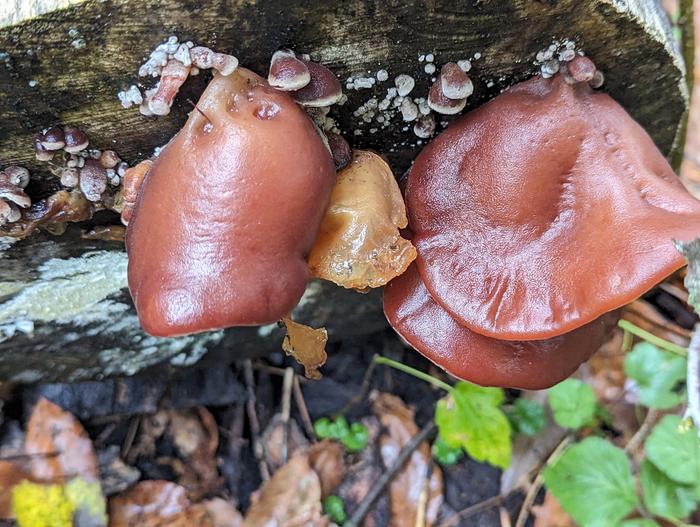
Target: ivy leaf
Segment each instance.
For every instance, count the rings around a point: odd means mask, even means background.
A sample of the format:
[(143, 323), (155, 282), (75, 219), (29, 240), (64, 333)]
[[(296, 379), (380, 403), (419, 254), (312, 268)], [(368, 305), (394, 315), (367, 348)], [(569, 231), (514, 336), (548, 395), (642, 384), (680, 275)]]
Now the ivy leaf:
[(645, 442), (645, 451), (648, 459), (659, 469), (674, 481), (685, 484), (694, 485), (700, 483), (700, 446), (695, 428), (683, 429), (681, 417), (673, 415), (666, 415), (654, 428)]
[(520, 398), (515, 401), (511, 408), (506, 409), (506, 413), (515, 434), (520, 434), (531, 437), (537, 435), (544, 427), (546, 423), (546, 411), (543, 405), (530, 399)]
[(503, 469), (509, 465), (511, 457), (511, 429), (507, 418), (500, 407), (504, 397), (503, 391), (498, 388), (480, 387), (460, 380), (455, 386), (451, 394), (439, 401), (436, 408), (435, 421), (438, 427), (440, 436), (447, 445), (454, 448), (461, 447), (476, 461), (485, 461)]
[(689, 304), (694, 308), (696, 312), (700, 314), (700, 237), (686, 243), (674, 239), (675, 245), (679, 252), (684, 256), (688, 263), (688, 271), (684, 283), (686, 288), (689, 292)]
[(649, 512), (657, 516), (668, 518), (682, 519), (688, 516), (695, 508), (695, 489), (689, 486), (681, 485), (669, 478), (646, 458), (641, 465), (640, 476), (643, 492), (644, 501)]
[(582, 527), (609, 527), (626, 517), (639, 503), (629, 461), (624, 452), (607, 441), (591, 436), (580, 443), (568, 448), (558, 460), (544, 470), (544, 478), (546, 485), (564, 509)]
[(678, 405), (684, 398), (683, 394), (675, 391), (679, 384), (686, 378), (686, 360), (682, 357), (661, 350), (647, 342), (641, 342), (635, 346), (631, 352), (625, 357), (624, 367), (626, 375), (637, 382), (640, 402), (645, 405), (652, 408), (666, 409)]
[(597, 405), (595, 395), (591, 387), (577, 379), (570, 378), (556, 385), (549, 390), (549, 402), (554, 414), (555, 421), (561, 426), (566, 428), (577, 429), (589, 424), (593, 422)]

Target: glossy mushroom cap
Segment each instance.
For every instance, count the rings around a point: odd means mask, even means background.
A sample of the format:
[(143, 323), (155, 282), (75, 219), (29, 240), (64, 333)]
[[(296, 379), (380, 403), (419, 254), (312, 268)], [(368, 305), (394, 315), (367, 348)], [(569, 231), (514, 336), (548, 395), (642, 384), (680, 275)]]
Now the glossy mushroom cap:
[(304, 292), (308, 273), (305, 258), (315, 239), (335, 177), (334, 162), (308, 117), (289, 95), (271, 88), (264, 79), (241, 67), (229, 76), (215, 75), (185, 125), (158, 156), (144, 180), (127, 230), (128, 274), (129, 285), (143, 328), (152, 335), (171, 336), (233, 326), (272, 323), (290, 312)]
[(414, 263), (404, 274), (389, 282), (384, 292), (384, 311), (391, 325), (407, 342), (434, 363), (456, 377), (484, 386), (494, 386), (536, 390), (547, 388), (567, 378), (600, 347), (614, 327), (619, 317), (619, 311), (608, 313), (596, 320), (564, 335), (544, 340), (522, 341), (506, 341), (485, 337), (459, 324), (432, 298), (424, 285)]
[(549, 79), (537, 77), (514, 86), (490, 102), (460, 118), (421, 152), (407, 177), (406, 200), (421, 279), (433, 297), (459, 323), (482, 335), (505, 340), (542, 340), (574, 330), (631, 301), (685, 264), (671, 239), (689, 240), (700, 234), (700, 204), (684, 188), (647, 133), (608, 95), (595, 92), (585, 83), (568, 84), (561, 74)]

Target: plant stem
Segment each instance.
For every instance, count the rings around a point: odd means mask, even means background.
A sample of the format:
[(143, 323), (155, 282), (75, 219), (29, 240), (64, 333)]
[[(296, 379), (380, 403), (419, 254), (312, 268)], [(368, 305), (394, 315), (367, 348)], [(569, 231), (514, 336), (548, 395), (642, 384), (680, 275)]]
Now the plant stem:
[(681, 356), (686, 357), (688, 353), (687, 349), (661, 338), (656, 336), (649, 332), (622, 318), (618, 323), (618, 326), (624, 330), (658, 347), (662, 349)]
[(399, 362), (376, 354), (373, 360), (376, 363), (386, 365), (401, 371), (433, 385), (450, 393), (454, 392), (454, 388), (450, 385), (428, 374)]

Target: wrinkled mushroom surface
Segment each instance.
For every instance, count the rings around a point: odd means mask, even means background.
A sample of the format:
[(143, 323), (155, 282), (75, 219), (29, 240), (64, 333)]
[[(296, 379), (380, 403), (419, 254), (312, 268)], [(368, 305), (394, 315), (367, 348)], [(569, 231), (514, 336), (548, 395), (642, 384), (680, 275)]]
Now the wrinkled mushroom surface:
[(308, 274), (306, 260), (327, 205), (335, 175), (333, 161), (306, 114), (289, 95), (271, 88), (262, 78), (241, 67), (229, 76), (215, 75), (180, 133), (164, 148), (145, 177), (127, 230), (128, 272), (129, 286), (144, 330), (155, 335), (178, 335), (218, 328), (270, 323), (289, 313), (303, 294)]
[(401, 237), (399, 230), (407, 225), (406, 210), (399, 187), (390, 168), (382, 158), (373, 152), (355, 150), (350, 164), (338, 174), (331, 196), (330, 203), (322, 222), (318, 237), (309, 257), (309, 267), (314, 276), (332, 281), (341, 286), (360, 290), (370, 287), (378, 287), (404, 272), (417, 255), (415, 249), (409, 241)]
[(700, 233), (700, 203), (688, 194), (647, 133), (608, 95), (595, 92), (585, 83), (568, 85), (560, 74), (550, 79), (536, 77), (511, 88), (490, 102), (460, 118), (421, 152), (407, 177), (406, 200), (420, 274), (432, 297), (463, 325), (483, 335), (506, 340), (532, 340), (549, 338), (576, 329), (628, 303), (684, 264), (671, 239), (689, 240)]
[(600, 347), (615, 325), (619, 317), (619, 310), (608, 313), (574, 331), (545, 340), (519, 341), (498, 340), (481, 335), (459, 324), (429, 294), (414, 264), (403, 274), (390, 282), (384, 292), (384, 308), (387, 318), (396, 331), (411, 345), (430, 360), (456, 377), (485, 386), (496, 386), (535, 390), (547, 388), (561, 381), (570, 375)]

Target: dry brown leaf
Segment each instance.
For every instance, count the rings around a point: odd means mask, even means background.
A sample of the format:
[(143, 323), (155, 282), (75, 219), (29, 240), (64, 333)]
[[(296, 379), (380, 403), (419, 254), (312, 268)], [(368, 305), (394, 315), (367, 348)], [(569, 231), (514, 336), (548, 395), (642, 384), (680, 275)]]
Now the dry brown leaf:
[(343, 480), (346, 470), (344, 459), (344, 449), (340, 443), (327, 439), (310, 447), (308, 450), (309, 463), (318, 476), (320, 481), (322, 497), (325, 498), (334, 492)]
[(296, 422), (297, 421), (291, 420), (285, 423), (280, 413), (274, 415), (263, 433), (261, 440), (263, 445), (265, 445), (264, 452), (266, 462), (273, 472), (279, 469), (283, 464), (282, 455), (286, 441), (286, 459), (290, 459), (296, 452), (307, 447), (309, 443)]
[(204, 510), (212, 524), (212, 527), (239, 527), (242, 525), (243, 517), (233, 504), (221, 498), (214, 498), (212, 499), (203, 501), (195, 506)]
[(318, 236), (309, 257), (309, 267), (313, 276), (331, 281), (343, 287), (360, 290), (382, 286), (406, 270), (417, 254), (411, 242), (401, 237), (399, 230), (406, 227), (408, 223), (405, 206), (399, 187), (390, 168), (380, 156), (368, 151), (355, 150), (350, 164), (339, 172), (331, 195), (330, 204), (323, 219)]
[(78, 420), (71, 414), (48, 400), (41, 398), (33, 410), (27, 428), (25, 450), (29, 458), (29, 468), (33, 478), (42, 482), (63, 482), (78, 475), (88, 481), (99, 481), (99, 469), (92, 442)]
[[(391, 507), (391, 527), (415, 526), (417, 517), (424, 514), (424, 526), (429, 527), (436, 523), (443, 503), (443, 483), (442, 474), (438, 466), (433, 466), (429, 482), (429, 493), (424, 512), (419, 510), (421, 494), (432, 463), (430, 445), (424, 441), (413, 453), (406, 464), (397, 474), (392, 481), (389, 488)], [(401, 450), (419, 431), (414, 419), (414, 412), (397, 397), (386, 393), (374, 393), (371, 397), (373, 411), (380, 421), (385, 431), (380, 438), (381, 452), (385, 467), (393, 464)]]
[(691, 332), (663, 316), (655, 307), (648, 302), (643, 300), (637, 300), (626, 306), (625, 306), (622, 317), (641, 328), (659, 337), (684, 347), (688, 346)]
[(204, 496), (220, 489), (223, 484), (223, 480), (219, 475), (216, 456), (219, 441), (217, 424), (210, 412), (201, 406), (195, 410), (173, 411), (169, 412), (169, 422), (167, 431), (184, 463), (177, 465), (179, 478), (178, 483), (187, 489), (192, 500), (198, 501)]
[(319, 477), (309, 464), (308, 455), (304, 452), (299, 452), (291, 458), (289, 462), (281, 468), (262, 486), (256, 499), (246, 514), (242, 527), (324, 527), (329, 525), (328, 520), (323, 516), (321, 500), (321, 486)]
[(167, 481), (142, 481), (130, 490), (111, 499), (109, 506), (109, 527), (213, 527), (212, 522), (205, 508), (191, 506), (186, 491), (183, 487)]
[(32, 479), (30, 474), (20, 463), (3, 460), (0, 460), (0, 520), (9, 520), (14, 518), (12, 507), (12, 491), (13, 487), (22, 481)]
[(327, 357), (325, 349), (328, 338), (327, 332), (325, 328), (315, 329), (305, 325), (295, 322), (288, 317), (282, 319), (287, 332), (283, 342), (283, 348), (286, 353), (294, 357), (296, 361), (303, 365), (305, 369), (305, 377), (313, 379), (317, 379), (321, 378), (321, 373), (317, 370), (326, 363)]
[(532, 508), (532, 513), (535, 518), (534, 527), (576, 527), (576, 524), (570, 516), (564, 511), (559, 503), (551, 493), (547, 492), (545, 495), (544, 501), (541, 505), (537, 505)]

